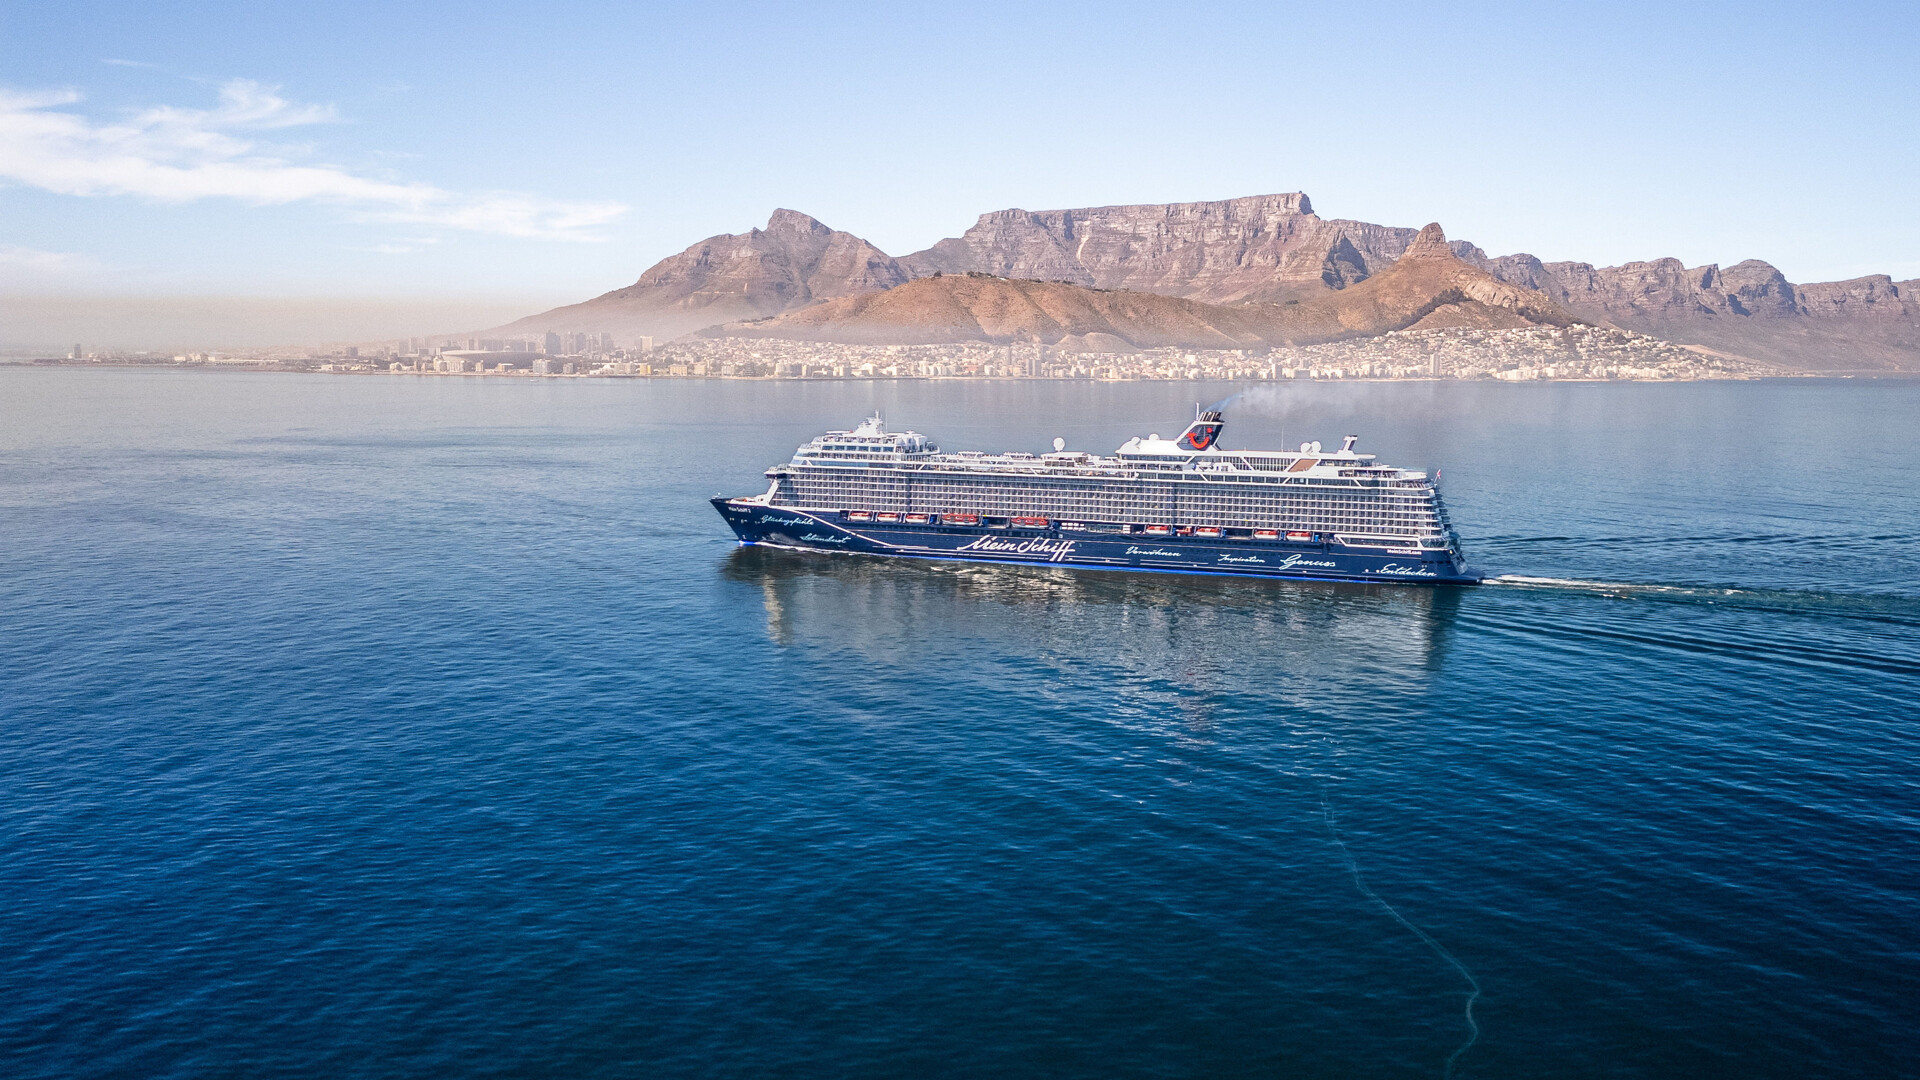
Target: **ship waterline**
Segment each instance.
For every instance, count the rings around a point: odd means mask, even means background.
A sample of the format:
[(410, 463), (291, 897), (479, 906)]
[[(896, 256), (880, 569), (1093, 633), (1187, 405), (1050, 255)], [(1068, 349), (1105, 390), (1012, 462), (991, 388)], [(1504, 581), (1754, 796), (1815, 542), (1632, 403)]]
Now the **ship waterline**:
[(1348, 437), (1337, 451), (1306, 442), (1296, 451), (1223, 450), (1218, 446), (1225, 418), (1206, 411), (1173, 441), (1156, 434), (1130, 440), (1109, 456), (1066, 451), (1058, 439), (1053, 454), (942, 452), (919, 432), (890, 432), (877, 416), (848, 431), (830, 432), (797, 449), (791, 460), (767, 470), (768, 490), (751, 497), (717, 497), (712, 502), (742, 543), (878, 555), (1356, 581), (1460, 584), (1481, 580), (1466, 562), (1431, 476), (1378, 464)]

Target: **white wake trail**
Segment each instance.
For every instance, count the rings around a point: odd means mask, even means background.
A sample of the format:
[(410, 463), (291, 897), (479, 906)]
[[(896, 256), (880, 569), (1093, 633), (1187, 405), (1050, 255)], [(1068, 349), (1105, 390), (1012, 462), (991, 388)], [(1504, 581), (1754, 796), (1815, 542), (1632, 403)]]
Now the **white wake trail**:
[(1740, 595), (1744, 590), (1722, 588), (1634, 583), (1622, 583), (1504, 574), (1485, 579), (1483, 584), (1610, 593), (1637, 593), (1693, 595)]
[(1470, 987), (1464, 1010), (1464, 1016), (1470, 1035), (1445, 1061), (1444, 1076), (1451, 1080), (1457, 1060), (1477, 1042), (1481, 1031), (1473, 1014), (1474, 1005), (1482, 992), (1481, 986), (1471, 971), (1433, 937), (1410, 921), (1366, 884), (1354, 856), (1338, 832), (1328, 798), (1323, 791), (1322, 803), (1323, 815), (1331, 837), (1340, 849), (1357, 889), (1384, 910), (1397, 922), (1415, 935), (1458, 972)]

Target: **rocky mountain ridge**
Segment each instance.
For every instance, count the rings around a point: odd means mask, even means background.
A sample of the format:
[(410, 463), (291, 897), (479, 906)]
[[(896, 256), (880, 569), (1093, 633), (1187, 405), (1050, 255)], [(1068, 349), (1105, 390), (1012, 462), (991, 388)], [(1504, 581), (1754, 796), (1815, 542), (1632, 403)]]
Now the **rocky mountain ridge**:
[(1545, 293), (1569, 311), (1588, 320), (1688, 344), (1698, 344), (1785, 366), (1839, 369), (1895, 369), (1920, 367), (1920, 280), (1895, 282), (1885, 274), (1845, 281), (1794, 285), (1775, 266), (1751, 259), (1723, 270), (1716, 265), (1687, 268), (1680, 260), (1668, 258), (1601, 268), (1578, 262), (1544, 262), (1525, 254), (1492, 259), (1467, 257), (1498, 278)]
[(622, 337), (646, 335), (664, 340), (719, 323), (767, 316), (852, 293), (898, 286), (911, 276), (897, 261), (858, 236), (833, 229), (798, 211), (777, 209), (764, 229), (710, 237), (648, 268), (634, 284), (579, 304), (556, 309), (489, 331), (504, 334), (559, 332), (613, 333)]
[[(965, 234), (899, 260), (912, 273), (971, 270), (1010, 276), (1064, 280), (1101, 288), (1129, 288), (1218, 303), (1272, 302), (1350, 288), (1402, 257), (1415, 230), (1318, 217), (1304, 192), (1197, 203), (1120, 206), (1037, 212), (1013, 210), (985, 214)], [(1604, 267), (1578, 262), (1545, 262), (1525, 253), (1492, 258), (1471, 242), (1454, 241), (1453, 254), (1510, 284), (1545, 293), (1569, 313), (1591, 322), (1718, 349), (1793, 368), (1861, 369), (1920, 368), (1920, 280), (1896, 282), (1884, 274), (1839, 282), (1795, 285), (1765, 261), (1749, 260), (1723, 270), (1715, 265), (1690, 268), (1671, 258)]]
[(1505, 282), (1455, 256), (1437, 223), (1419, 231), (1394, 264), (1349, 288), (1291, 302), (1223, 305), (1139, 290), (1097, 288), (1066, 282), (995, 276), (976, 271), (952, 275), (939, 271), (896, 288), (855, 294), (769, 318), (709, 328), (704, 336), (755, 337), (850, 344), (1038, 343), (1073, 351), (1125, 352), (1171, 346), (1218, 349), (1281, 347), (1377, 336), (1393, 330), (1448, 328), (1505, 329), (1532, 326), (1566, 326), (1575, 322), (1546, 295)]
[[(937, 272), (982, 272), (1002, 277), (1062, 281), (1089, 287), (1155, 292), (1213, 303), (1277, 302), (1313, 296), (1352, 285), (1396, 261), (1416, 237), (1417, 230), (1317, 217), (1306, 194), (1297, 192), (1208, 202), (1118, 206), (1035, 212), (1011, 209), (985, 214), (964, 235), (901, 258), (900, 263), (917, 277)], [(1460, 244), (1457, 253), (1479, 253), (1471, 244)]]
[[(581, 330), (666, 339), (710, 326), (772, 317), (829, 300), (897, 287), (911, 280), (970, 273), (1160, 295), (1215, 305), (1305, 304), (1352, 290), (1395, 266), (1418, 240), (1417, 230), (1318, 216), (1304, 192), (1202, 202), (1113, 206), (1048, 211), (1004, 210), (982, 215), (963, 235), (896, 259), (861, 239), (791, 210), (777, 210), (765, 229), (709, 238), (653, 266), (629, 287), (499, 328), (507, 333)], [(1920, 370), (1920, 280), (1897, 282), (1882, 274), (1849, 281), (1795, 285), (1764, 261), (1688, 268), (1673, 258), (1603, 267), (1577, 262), (1547, 262), (1523, 253), (1492, 258), (1472, 243), (1453, 241), (1448, 252), (1499, 282), (1545, 296), (1564, 315), (1796, 368)]]

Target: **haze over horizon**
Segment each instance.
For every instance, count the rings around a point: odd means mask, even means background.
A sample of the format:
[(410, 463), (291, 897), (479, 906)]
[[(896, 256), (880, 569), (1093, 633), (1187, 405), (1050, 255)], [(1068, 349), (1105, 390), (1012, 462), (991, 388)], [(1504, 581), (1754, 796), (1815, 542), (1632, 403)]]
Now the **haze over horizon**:
[[(1322, 215), (1417, 227), (1430, 219), (1489, 251), (1609, 264), (1674, 255), (1691, 265), (1765, 259), (1799, 282), (1920, 273), (1920, 220), (1912, 198), (1920, 141), (1906, 112), (1915, 90), (1916, 20), (1890, 3), (1833, 12), (1786, 5), (1624, 6), (1593, 13), (1502, 4), (1439, 12), (1404, 4), (1341, 12), (1293, 5), (1038, 7), (985, 3), (962, 12), (851, 8), (566, 5), (527, 12), (510, 6), (196, 5), (184, 12), (117, 3), (12, 7), (0, 16), (14, 59), (0, 84), (0, 294), (12, 295), (0, 338), (66, 341), (47, 313), (107, 307), (130, 336), (160, 297), (244, 298), (262, 312), (323, 298), (343, 338), (408, 332), (381, 321), (497, 310), (525, 314), (628, 284), (647, 266), (705, 236), (759, 226), (775, 206), (793, 207), (900, 256), (962, 232), (987, 210), (1192, 201), (1304, 189)], [(165, 325), (190, 336), (196, 324), (176, 311)]]

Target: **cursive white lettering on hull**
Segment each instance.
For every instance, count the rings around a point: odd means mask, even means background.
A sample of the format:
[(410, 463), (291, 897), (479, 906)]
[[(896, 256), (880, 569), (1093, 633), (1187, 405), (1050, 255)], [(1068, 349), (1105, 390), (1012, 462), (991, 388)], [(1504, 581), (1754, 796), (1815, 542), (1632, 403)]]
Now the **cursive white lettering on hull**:
[(1073, 552), (1076, 545), (1075, 541), (1038, 538), (1017, 541), (988, 536), (982, 536), (954, 550), (1026, 555), (1043, 555), (1048, 557), (1049, 561), (1060, 562)]
[(1326, 569), (1337, 569), (1337, 564), (1329, 560), (1317, 560), (1307, 559), (1298, 554), (1289, 554), (1275, 566), (1279, 569), (1287, 569), (1297, 566)]

